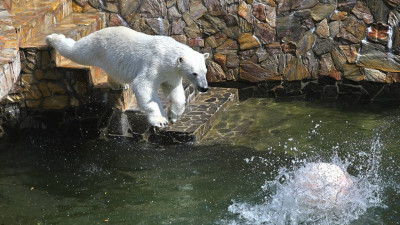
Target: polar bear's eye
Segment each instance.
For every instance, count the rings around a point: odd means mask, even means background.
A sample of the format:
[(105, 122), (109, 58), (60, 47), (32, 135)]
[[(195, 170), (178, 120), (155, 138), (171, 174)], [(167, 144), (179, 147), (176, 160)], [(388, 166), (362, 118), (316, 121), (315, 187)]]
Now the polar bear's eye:
[(199, 75), (196, 73), (192, 73), (193, 76), (197, 77)]

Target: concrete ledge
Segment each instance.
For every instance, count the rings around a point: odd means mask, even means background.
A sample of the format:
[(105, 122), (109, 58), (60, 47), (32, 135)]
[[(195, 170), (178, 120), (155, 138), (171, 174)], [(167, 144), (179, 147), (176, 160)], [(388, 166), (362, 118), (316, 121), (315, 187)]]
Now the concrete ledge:
[(238, 101), (238, 93), (237, 89), (225, 88), (211, 88), (208, 92), (197, 96), (196, 100), (187, 106), (186, 110), (179, 121), (175, 124), (172, 125), (166, 130), (155, 131), (152, 129), (148, 138), (148, 142), (165, 144), (169, 143), (190, 142), (199, 142), (209, 130), (224, 108), (231, 103)]
[(180, 120), (175, 124), (173, 124), (165, 130), (159, 130), (149, 125), (145, 114), (137, 108), (133, 108), (122, 112), (119, 110), (115, 110), (112, 116), (107, 129), (107, 136), (112, 138), (117, 137), (123, 137), (134, 138), (138, 140), (148, 141), (152, 143), (164, 144), (196, 142), (199, 142), (212, 126), (222, 110), (231, 103), (238, 101), (238, 93), (237, 89), (229, 88), (210, 88), (210, 90), (206, 93), (198, 94), (194, 101), (190, 102), (187, 106), (185, 111)]

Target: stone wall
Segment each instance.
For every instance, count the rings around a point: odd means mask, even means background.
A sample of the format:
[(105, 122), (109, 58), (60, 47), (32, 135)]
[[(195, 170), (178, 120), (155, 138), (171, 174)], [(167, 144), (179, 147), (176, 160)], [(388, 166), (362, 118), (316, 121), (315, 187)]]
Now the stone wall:
[(389, 84), (400, 82), (400, 59), (398, 55), (400, 48), (399, 10), (400, 1), (394, 0), (220, 0), (75, 0), (73, 8), (77, 11), (86, 11), (90, 6), (107, 13), (107, 26), (116, 26), (123, 25), (148, 34), (167, 35), (200, 51), (212, 53), (212, 60), (207, 61), (208, 72), (207, 77), (211, 83), (231, 81), (253, 83), (277, 83), (266, 91), (275, 96), (295, 93), (336, 99), (345, 91), (357, 93), (356, 97), (372, 100), (382, 98), (400, 98), (400, 94), (379, 95), (398, 86)]

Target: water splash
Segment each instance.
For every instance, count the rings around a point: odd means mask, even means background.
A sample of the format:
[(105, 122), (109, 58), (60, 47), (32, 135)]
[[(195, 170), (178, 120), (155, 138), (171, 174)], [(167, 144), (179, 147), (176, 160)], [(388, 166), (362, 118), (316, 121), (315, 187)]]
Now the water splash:
[[(266, 181), (262, 188), (263, 193), (270, 193), (265, 199), (262, 204), (253, 204), (244, 202), (235, 202), (227, 209), (238, 217), (235, 221), (230, 221), (229, 224), (272, 224), (276, 225), (297, 224), (347, 224), (365, 214), (367, 210), (372, 207), (384, 207), (382, 200), (382, 195), (384, 184), (379, 175), (381, 156), (380, 152), (381, 146), (378, 139), (372, 143), (370, 152), (360, 152), (356, 157), (349, 157), (345, 160), (341, 160), (336, 154), (332, 156), (329, 163), (317, 162), (297, 161), (292, 164), (297, 169), (280, 168), (277, 175), (273, 181)], [(349, 175), (346, 171), (351, 167), (359, 174), (353, 176)], [(361, 161), (358, 166), (354, 166), (356, 160)]]

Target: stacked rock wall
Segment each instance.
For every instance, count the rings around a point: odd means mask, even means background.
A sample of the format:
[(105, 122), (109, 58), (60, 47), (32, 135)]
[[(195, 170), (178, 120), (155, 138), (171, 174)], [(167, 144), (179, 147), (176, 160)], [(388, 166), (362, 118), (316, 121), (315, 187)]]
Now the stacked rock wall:
[(400, 79), (400, 59), (398, 55), (400, 49), (399, 0), (220, 0), (75, 0), (73, 8), (77, 11), (85, 11), (91, 6), (107, 13), (108, 26), (124, 25), (148, 34), (167, 35), (200, 51), (212, 53), (212, 60), (207, 61), (208, 72), (207, 77), (210, 82), (226, 82), (269, 83), (260, 87), (270, 95), (304, 95), (317, 98), (339, 98), (344, 94), (350, 94), (357, 99), (371, 100), (384, 99), (400, 99), (400, 95), (397, 91), (397, 83)]

